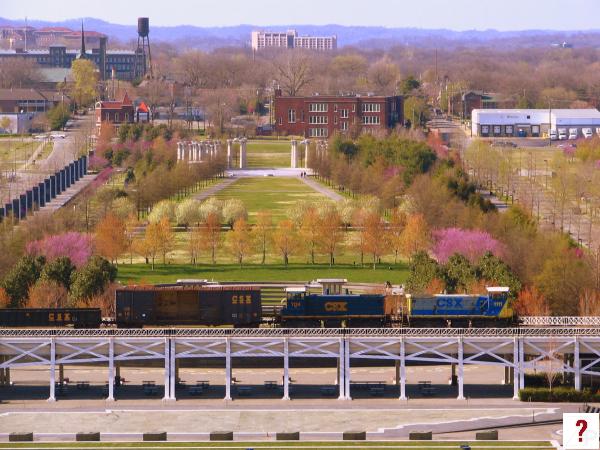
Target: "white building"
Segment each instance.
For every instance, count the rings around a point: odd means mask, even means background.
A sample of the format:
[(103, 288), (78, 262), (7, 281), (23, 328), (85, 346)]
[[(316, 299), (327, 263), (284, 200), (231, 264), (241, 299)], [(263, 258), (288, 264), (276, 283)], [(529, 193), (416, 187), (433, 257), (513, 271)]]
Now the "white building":
[(253, 50), (259, 50), (269, 48), (285, 48), (287, 49), (298, 48), (314, 50), (335, 50), (337, 47), (337, 38), (335, 35), (322, 37), (316, 36), (299, 36), (296, 30), (289, 30), (285, 32), (257, 31), (252, 31), (251, 36), (251, 44)]
[(549, 130), (569, 129), (576, 128), (580, 137), (582, 128), (591, 128), (596, 133), (596, 127), (600, 127), (600, 112), (595, 109), (474, 109), (472, 113), (472, 135), (484, 137), (540, 137), (548, 134)]

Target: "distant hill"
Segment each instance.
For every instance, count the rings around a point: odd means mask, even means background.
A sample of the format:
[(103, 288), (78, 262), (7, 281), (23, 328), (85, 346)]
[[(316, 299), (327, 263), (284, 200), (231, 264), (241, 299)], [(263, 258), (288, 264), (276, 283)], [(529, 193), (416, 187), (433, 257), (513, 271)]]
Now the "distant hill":
[[(309, 25), (254, 26), (244, 24), (236, 26), (218, 27), (200, 27), (188, 25), (172, 26), (153, 26), (150, 17), (150, 39), (155, 42), (162, 41), (190, 47), (208, 50), (225, 46), (241, 46), (250, 45), (250, 31), (260, 29), (279, 30), (296, 29), (300, 34), (321, 35), (338, 35), (338, 47), (351, 46), (367, 48), (388, 48), (392, 46), (405, 45), (433, 48), (488, 46), (525, 47), (543, 47), (567, 41), (575, 46), (600, 46), (600, 30), (574, 31), (535, 30), (509, 31), (485, 30), (454, 31), (443, 29), (393, 28), (367, 26)], [(138, 19), (133, 17), (131, 25), (120, 25), (93, 18), (84, 18), (85, 28), (97, 31), (124, 42), (137, 38), (136, 28)], [(59, 22), (52, 22), (29, 20), (28, 24), (35, 27), (62, 26), (77, 29), (81, 26), (81, 18)], [(0, 25), (22, 26), (24, 22), (0, 18)]]

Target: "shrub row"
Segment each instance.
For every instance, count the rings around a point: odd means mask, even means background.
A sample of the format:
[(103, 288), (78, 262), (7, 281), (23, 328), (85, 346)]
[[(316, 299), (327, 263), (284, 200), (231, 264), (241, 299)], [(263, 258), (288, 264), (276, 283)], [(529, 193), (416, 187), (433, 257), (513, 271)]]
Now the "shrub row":
[(594, 392), (588, 389), (585, 389), (578, 391), (573, 388), (561, 387), (556, 387), (551, 390), (548, 388), (525, 388), (519, 390), (519, 399), (522, 401), (547, 402), (596, 402), (600, 401), (600, 392)]

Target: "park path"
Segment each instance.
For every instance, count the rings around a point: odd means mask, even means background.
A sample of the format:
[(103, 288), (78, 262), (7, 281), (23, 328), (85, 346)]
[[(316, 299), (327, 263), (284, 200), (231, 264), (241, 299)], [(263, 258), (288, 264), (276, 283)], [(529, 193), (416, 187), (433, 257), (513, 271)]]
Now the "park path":
[(307, 177), (302, 177), (299, 179), (316, 191), (326, 196), (334, 201), (340, 201), (344, 199), (344, 197), (334, 191)]
[(230, 185), (237, 181), (237, 178), (229, 178), (209, 188), (204, 190), (193, 197), (196, 200), (201, 201), (215, 194)]

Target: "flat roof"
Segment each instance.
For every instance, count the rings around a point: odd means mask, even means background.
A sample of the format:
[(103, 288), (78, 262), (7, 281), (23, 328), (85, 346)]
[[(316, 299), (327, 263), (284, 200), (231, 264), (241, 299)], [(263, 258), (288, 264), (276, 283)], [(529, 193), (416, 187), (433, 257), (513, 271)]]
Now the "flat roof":
[(490, 114), (521, 114), (525, 115), (546, 114), (551, 114), (556, 117), (568, 117), (572, 118), (583, 117), (587, 118), (589, 117), (600, 118), (600, 111), (594, 108), (588, 108), (584, 109), (473, 109), (473, 113), (481, 115)]

